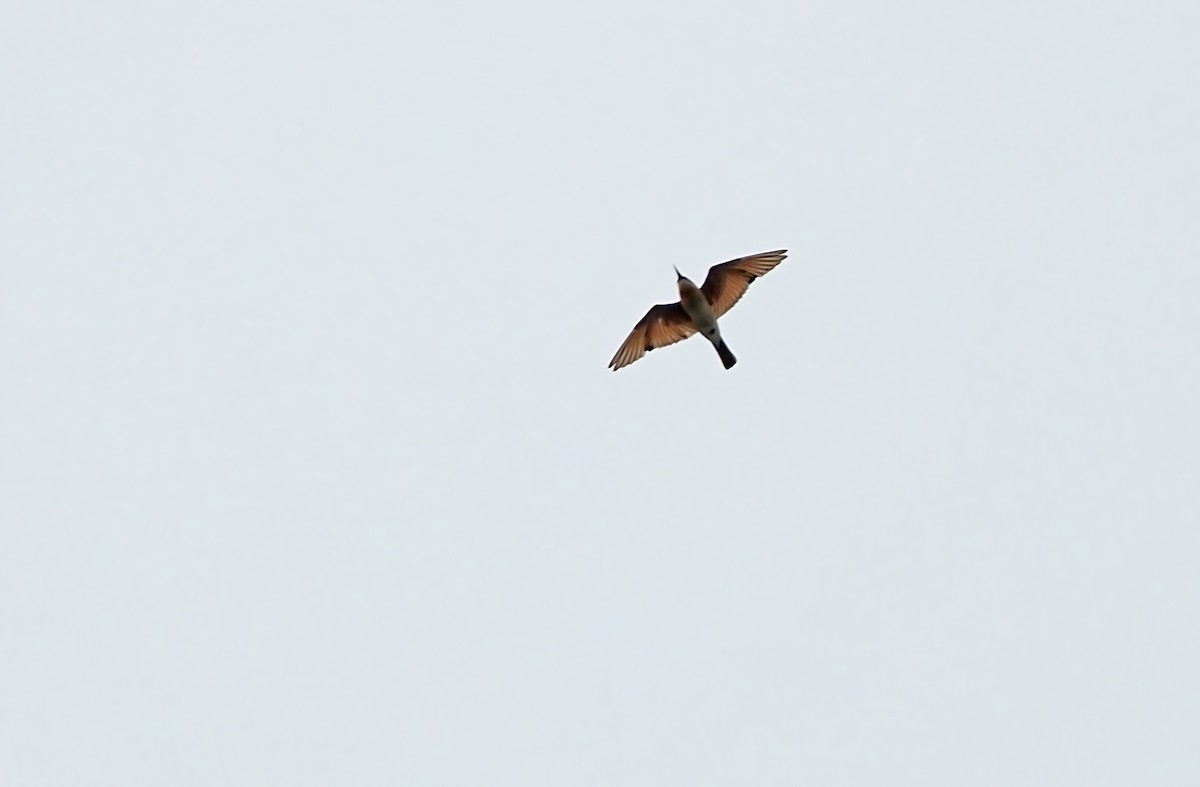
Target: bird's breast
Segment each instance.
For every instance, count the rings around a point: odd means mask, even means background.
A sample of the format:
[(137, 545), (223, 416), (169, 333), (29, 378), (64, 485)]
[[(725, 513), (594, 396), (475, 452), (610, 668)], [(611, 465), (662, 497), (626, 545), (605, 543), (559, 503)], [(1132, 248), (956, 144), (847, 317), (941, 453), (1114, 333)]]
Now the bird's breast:
[(695, 323), (703, 330), (716, 325), (716, 319), (707, 300), (701, 291), (696, 288), (690, 288), (681, 292), (681, 305)]

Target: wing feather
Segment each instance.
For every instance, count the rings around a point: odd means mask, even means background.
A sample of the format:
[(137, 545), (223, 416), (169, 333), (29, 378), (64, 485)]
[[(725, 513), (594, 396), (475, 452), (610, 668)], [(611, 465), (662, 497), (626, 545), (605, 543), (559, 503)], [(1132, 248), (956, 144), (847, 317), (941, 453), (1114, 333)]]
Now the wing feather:
[(696, 333), (698, 329), (679, 303), (657, 305), (651, 308), (635, 326), (627, 338), (617, 351), (609, 365), (614, 371), (630, 364), (641, 358), (648, 351), (676, 343)]
[(709, 271), (701, 290), (711, 305), (714, 315), (719, 318), (731, 309), (741, 298), (754, 280), (770, 271), (787, 257), (786, 250), (781, 249), (757, 254), (736, 259), (713, 266)]

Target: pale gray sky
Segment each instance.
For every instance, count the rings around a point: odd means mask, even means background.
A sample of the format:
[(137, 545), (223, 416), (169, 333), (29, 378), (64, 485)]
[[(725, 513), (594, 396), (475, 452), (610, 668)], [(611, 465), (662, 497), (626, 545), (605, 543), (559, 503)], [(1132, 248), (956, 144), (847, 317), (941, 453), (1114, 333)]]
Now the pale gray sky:
[[(17, 3), (0, 11), (1, 147), (0, 432), (0, 768), (6, 785), (1193, 785), (1200, 782), (1200, 416), (1200, 224), (1200, 7), (1193, 3), (462, 3)], [(712, 263), (780, 246), (791, 253), (721, 324), (740, 364), (728, 373), (701, 339), (659, 351), (614, 375), (605, 366), (637, 318), (674, 294), (673, 264), (698, 279)]]

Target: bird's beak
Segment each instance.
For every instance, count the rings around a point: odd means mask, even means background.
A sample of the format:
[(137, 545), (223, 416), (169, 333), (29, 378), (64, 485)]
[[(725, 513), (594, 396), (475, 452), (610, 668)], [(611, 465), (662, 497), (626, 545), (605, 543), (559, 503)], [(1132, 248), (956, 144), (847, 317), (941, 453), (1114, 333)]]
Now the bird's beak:
[(675, 271), (677, 275), (677, 280), (681, 280), (685, 278), (680, 273), (677, 268), (678, 267), (672, 266)]

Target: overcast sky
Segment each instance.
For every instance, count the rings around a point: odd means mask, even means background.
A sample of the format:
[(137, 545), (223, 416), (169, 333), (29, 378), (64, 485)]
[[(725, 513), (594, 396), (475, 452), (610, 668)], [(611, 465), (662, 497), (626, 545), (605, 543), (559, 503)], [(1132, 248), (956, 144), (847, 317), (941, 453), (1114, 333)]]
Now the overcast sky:
[[(1170, 785), (1200, 784), (1200, 360), (1200, 6), (1194, 3), (507, 2), (15, 2), (0, 11), (0, 369), (0, 766), (9, 785)], [(701, 338), (661, 350), (614, 374), (605, 365), (647, 307), (676, 298), (673, 264), (698, 281), (712, 263), (778, 247), (791, 252), (721, 323), (739, 364), (728, 373)]]

